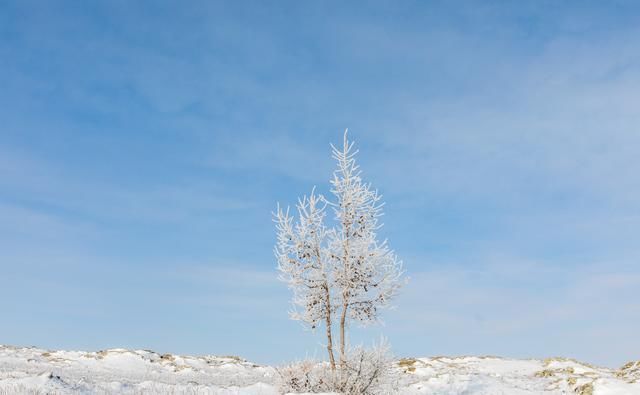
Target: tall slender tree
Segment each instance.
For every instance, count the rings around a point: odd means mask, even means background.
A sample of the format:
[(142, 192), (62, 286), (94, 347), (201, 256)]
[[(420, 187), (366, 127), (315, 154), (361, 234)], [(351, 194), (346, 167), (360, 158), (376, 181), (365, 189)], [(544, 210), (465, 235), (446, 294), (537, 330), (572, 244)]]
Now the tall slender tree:
[(380, 308), (388, 306), (389, 302), (397, 293), (402, 284), (402, 264), (388, 246), (386, 240), (378, 241), (377, 232), (382, 226), (378, 219), (383, 215), (383, 204), (381, 195), (361, 179), (361, 170), (355, 159), (358, 151), (354, 149), (354, 143), (349, 141), (345, 130), (343, 145), (340, 149), (332, 145), (333, 157), (339, 164), (331, 182), (335, 201), (331, 203), (339, 227), (330, 234), (330, 256), (334, 260), (333, 271), (334, 288), (340, 297), (340, 361), (343, 366), (345, 362), (346, 332), (347, 318), (365, 325), (378, 320)]
[(279, 205), (274, 216), (277, 232), (277, 243), (275, 249), (281, 280), (287, 283), (289, 287), (293, 292), (293, 301), (294, 309), (290, 314), (292, 319), (301, 321), (314, 331), (323, 321), (326, 329), (327, 347), (331, 368), (335, 369), (335, 362), (333, 350), (332, 332), (333, 302), (331, 294), (332, 283), (331, 278), (332, 270), (330, 266), (332, 262), (328, 255), (327, 242), (327, 236), (328, 232), (324, 225), (326, 203), (323, 197), (318, 195), (312, 189), (311, 196), (299, 199), (297, 206), (299, 217), (298, 223), (294, 224), (294, 219), (289, 213), (289, 209), (283, 210)]
[[(333, 346), (332, 330), (337, 316), (340, 339), (339, 357), (341, 368), (346, 364), (347, 328), (350, 320), (364, 325), (377, 322), (381, 308), (386, 307), (402, 285), (402, 265), (385, 240), (379, 241), (376, 234), (382, 225), (379, 221), (384, 203), (377, 191), (361, 180), (361, 171), (354, 158), (358, 153), (345, 131), (342, 148), (332, 147), (333, 156), (338, 165), (331, 181), (334, 200), (330, 201), (312, 191), (311, 196), (300, 199), (297, 204), (298, 222), (285, 210), (279, 207), (274, 215), (278, 236), (275, 250), (281, 279), (287, 283), (293, 292), (293, 303), (296, 308), (290, 316), (294, 319), (302, 321), (314, 330), (321, 322), (325, 325), (329, 358), (332, 370), (336, 367)], [(332, 207), (337, 225), (329, 230), (324, 225), (327, 208)]]

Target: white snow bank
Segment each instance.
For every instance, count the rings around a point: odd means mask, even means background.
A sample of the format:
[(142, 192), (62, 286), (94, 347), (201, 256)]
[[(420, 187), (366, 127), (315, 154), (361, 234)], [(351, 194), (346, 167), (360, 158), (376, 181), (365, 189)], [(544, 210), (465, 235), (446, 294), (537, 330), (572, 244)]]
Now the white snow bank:
[[(115, 349), (96, 352), (66, 351), (50, 351), (34, 348), (0, 346), (0, 395), (23, 394), (222, 394), (272, 395), (278, 393), (275, 385), (277, 373), (273, 367), (259, 366), (236, 357), (161, 355), (152, 351)], [(401, 371), (399, 389), (400, 394), (479, 395), (570, 394), (593, 395), (640, 395), (640, 362), (632, 362), (617, 370), (596, 367), (570, 359), (554, 358), (543, 360), (519, 360), (494, 357), (432, 357), (434, 358), (403, 359), (397, 362), (397, 368)]]

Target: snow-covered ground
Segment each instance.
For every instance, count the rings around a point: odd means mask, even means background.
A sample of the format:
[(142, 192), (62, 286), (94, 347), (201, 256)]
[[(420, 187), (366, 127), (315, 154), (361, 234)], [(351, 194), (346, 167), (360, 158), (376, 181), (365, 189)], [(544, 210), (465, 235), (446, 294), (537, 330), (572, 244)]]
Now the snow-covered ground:
[[(278, 394), (275, 384), (277, 373), (274, 368), (256, 365), (236, 357), (161, 355), (151, 351), (117, 349), (95, 352), (67, 351), (50, 351), (34, 348), (0, 346), (0, 394), (246, 394)], [(400, 393), (405, 394), (478, 394), (495, 395), (546, 394), (625, 395), (640, 394), (640, 362), (629, 363), (619, 370), (596, 367), (569, 359), (519, 360), (490, 357), (436, 357), (432, 358), (402, 359), (397, 364), (401, 374)]]

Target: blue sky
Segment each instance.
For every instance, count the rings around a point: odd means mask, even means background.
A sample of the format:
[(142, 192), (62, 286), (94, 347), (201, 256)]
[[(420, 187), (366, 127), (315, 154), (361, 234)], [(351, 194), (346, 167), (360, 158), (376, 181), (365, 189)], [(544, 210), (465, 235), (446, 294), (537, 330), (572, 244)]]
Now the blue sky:
[(489, 354), (519, 357), (568, 356), (611, 367), (638, 357), (639, 301), (640, 161), (640, 7), (632, 2), (307, 2), (218, 2), (108, 1), (82, 2), (2, 1), (0, 9), (0, 343), (71, 349), (148, 348), (162, 352), (239, 355), (261, 363), (277, 363), (306, 356), (324, 356), (320, 339), (287, 318), (289, 292), (276, 280), (271, 213), (277, 201), (290, 204), (316, 184), (325, 193), (333, 167), (328, 143), (338, 142), (347, 126), (358, 143), (365, 177), (383, 193), (387, 202), (383, 234), (403, 260), (411, 280), (380, 327), (353, 330), (353, 342), (369, 342), (385, 333), (398, 356)]

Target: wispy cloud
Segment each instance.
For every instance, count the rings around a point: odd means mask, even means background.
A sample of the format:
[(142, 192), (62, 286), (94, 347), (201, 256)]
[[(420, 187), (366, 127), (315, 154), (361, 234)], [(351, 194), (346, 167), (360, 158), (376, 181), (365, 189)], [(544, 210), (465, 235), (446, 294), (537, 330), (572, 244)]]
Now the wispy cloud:
[[(286, 318), (287, 291), (271, 277), (273, 232), (269, 214), (276, 201), (291, 202), (316, 184), (324, 192), (333, 167), (328, 148), (348, 126), (360, 147), (364, 177), (384, 194), (388, 204), (384, 232), (414, 278), (386, 324), (397, 348), (407, 354), (441, 353), (566, 354), (613, 365), (630, 356), (628, 344), (640, 328), (631, 291), (637, 284), (637, 236), (640, 225), (638, 169), (640, 68), (637, 6), (632, 4), (498, 3), (372, 3), (367, 6), (292, 3), (282, 7), (195, 3), (179, 7), (125, 3), (41, 4), (6, 2), (0, 5), (0, 65), (4, 75), (0, 98), (0, 267), (11, 279), (1, 292), (14, 321), (2, 334), (22, 344), (44, 336), (27, 330), (43, 326), (15, 309), (36, 310), (49, 319), (51, 344), (62, 338), (75, 348), (80, 338), (95, 349), (95, 337), (141, 346), (161, 345), (198, 351), (202, 344), (268, 360), (271, 354), (315, 343)], [(269, 344), (244, 344), (232, 335), (256, 336), (252, 327), (269, 334)], [(74, 306), (58, 318), (41, 300), (57, 306)], [(14, 302), (28, 288), (30, 296)], [(116, 323), (129, 321), (126, 331)]]
[(95, 180), (68, 168), (62, 167), (57, 163), (34, 158), (24, 153), (17, 155), (5, 148), (9, 155), (2, 155), (2, 177), (0, 184), (5, 196), (9, 199), (39, 204), (49, 209), (56, 209), (103, 220), (118, 219), (175, 222), (212, 213), (248, 209), (255, 206), (255, 202), (232, 196), (218, 187), (194, 180), (172, 181), (160, 181), (145, 185), (123, 185), (105, 180)]
[[(634, 351), (630, 350), (624, 336), (629, 333), (629, 328), (640, 324), (637, 314), (640, 304), (633, 297), (633, 292), (640, 284), (633, 262), (592, 262), (585, 265), (571, 266), (555, 261), (523, 261), (517, 257), (504, 256), (498, 261), (473, 267), (444, 265), (429, 271), (414, 273), (395, 311), (390, 312), (387, 327), (394, 337), (408, 336), (418, 339), (416, 344), (399, 346), (400, 352), (410, 355), (417, 348), (430, 350), (429, 354), (455, 353), (503, 354), (518, 357), (544, 357), (552, 355), (570, 355), (615, 367), (634, 358)], [(492, 262), (491, 257), (482, 260)]]

